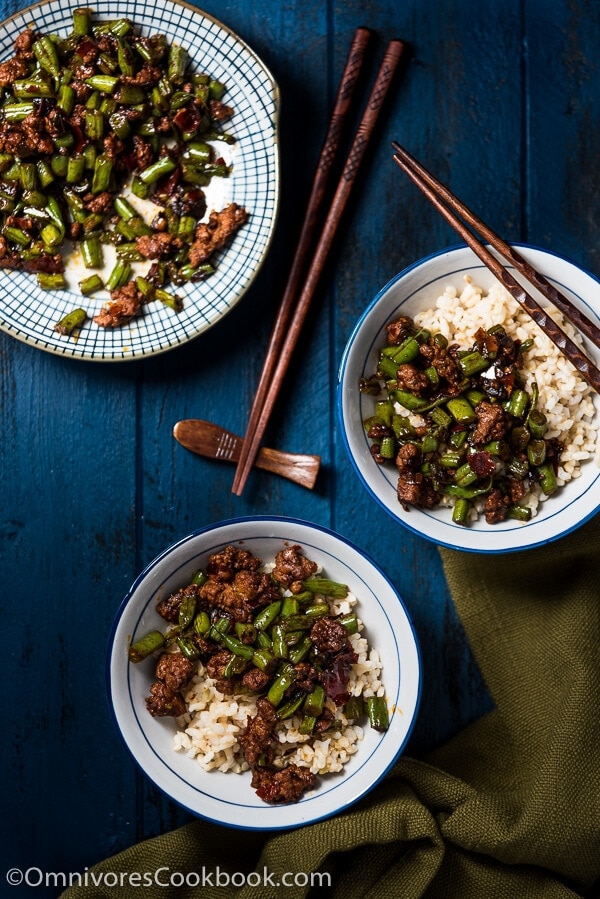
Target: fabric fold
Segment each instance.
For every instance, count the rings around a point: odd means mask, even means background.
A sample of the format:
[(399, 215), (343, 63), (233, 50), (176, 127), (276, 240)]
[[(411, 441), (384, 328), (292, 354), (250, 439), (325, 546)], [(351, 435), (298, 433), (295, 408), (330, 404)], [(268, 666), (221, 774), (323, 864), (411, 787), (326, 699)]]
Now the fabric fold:
[[(281, 895), (282, 877), (297, 872), (296, 882), (285, 887), (285, 896), (384, 899), (557, 899), (597, 896), (600, 885), (600, 605), (597, 586), (600, 545), (600, 518), (596, 518), (557, 542), (508, 556), (480, 555), (440, 549), (451, 596), (496, 707), (424, 759), (400, 758), (388, 776), (358, 803), (334, 818), (291, 831), (260, 834), (226, 829), (202, 820), (129, 848), (89, 870), (99, 878), (102, 872), (168, 870), (213, 873), (212, 882), (172, 887), (151, 884), (143, 890), (148, 899), (266, 899)], [(139, 887), (94, 885), (68, 888), (62, 899), (126, 899), (139, 895)], [(244, 875), (244, 884), (232, 882), (234, 872)], [(220, 883), (215, 882), (218, 869), (224, 873)]]

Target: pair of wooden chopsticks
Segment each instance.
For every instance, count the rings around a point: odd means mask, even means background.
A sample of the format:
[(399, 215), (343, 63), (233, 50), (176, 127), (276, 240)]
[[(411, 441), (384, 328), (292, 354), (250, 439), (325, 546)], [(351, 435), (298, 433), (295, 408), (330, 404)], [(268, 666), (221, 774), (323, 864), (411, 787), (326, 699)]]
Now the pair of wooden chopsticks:
[(600, 394), (600, 371), (575, 342), (568, 337), (547, 312), (523, 287), (473, 231), (477, 233), (502, 257), (510, 264), (584, 334), (600, 348), (600, 329), (589, 319), (564, 295), (514, 249), (494, 232), (405, 149), (397, 142), (393, 142), (394, 154), (393, 159), (498, 279), (572, 364), (592, 388)]
[(404, 45), (398, 39), (389, 42), (350, 150), (336, 191), (307, 271), (306, 266), (339, 147), (344, 126), (352, 105), (371, 35), (367, 28), (358, 28), (355, 32), (337, 93), (327, 134), (320, 155), (296, 251), (271, 335), (249, 418), (231, 492), (241, 495), (259, 450), (262, 439), (296, 344), (360, 166), (390, 85), (403, 53)]

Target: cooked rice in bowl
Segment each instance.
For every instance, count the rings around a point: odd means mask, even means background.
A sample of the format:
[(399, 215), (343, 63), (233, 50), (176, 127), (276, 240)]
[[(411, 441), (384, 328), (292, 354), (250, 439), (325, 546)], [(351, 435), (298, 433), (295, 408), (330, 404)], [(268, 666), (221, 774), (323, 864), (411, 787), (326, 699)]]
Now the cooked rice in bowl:
[[(187, 712), (176, 720), (178, 728), (173, 738), (173, 748), (196, 760), (203, 770), (240, 773), (250, 770), (237, 737), (244, 731), (248, 717), (257, 714), (257, 695), (248, 692), (225, 695), (218, 690), (215, 679), (207, 676), (205, 665), (199, 660), (198, 671), (183, 694)], [(298, 731), (302, 716), (296, 715), (281, 722), (277, 732), (278, 743), (273, 763), (276, 768), (291, 764), (309, 768), (315, 774), (320, 775), (342, 771), (350, 756), (356, 752), (364, 734), (363, 726), (347, 719), (342, 708), (331, 703), (330, 707), (335, 716), (334, 723), (320, 739)], [(370, 647), (367, 638), (360, 632), (349, 636), (352, 647), (358, 658), (351, 669), (348, 681), (348, 691), (351, 696), (383, 696), (385, 692), (381, 679), (382, 664), (377, 650)], [(330, 603), (332, 614), (345, 614), (358, 604), (356, 597), (350, 592), (345, 600)], [(364, 632), (364, 627), (359, 618), (359, 629)]]
[[(449, 284), (436, 301), (434, 307), (418, 313), (414, 318), (415, 324), (441, 334), (450, 342), (465, 346), (471, 344), (479, 328), (486, 330), (500, 324), (512, 338), (522, 341), (533, 340), (533, 345), (524, 355), (523, 374), (527, 390), (535, 382), (539, 390), (538, 407), (546, 414), (548, 425), (547, 438), (558, 438), (564, 446), (556, 474), (557, 487), (561, 487), (581, 474), (581, 463), (591, 460), (600, 467), (600, 444), (598, 438), (598, 424), (593, 400), (594, 392), (550, 339), (498, 281), (494, 281), (487, 290), (475, 284), (470, 276), (464, 276), (465, 286), (460, 290)], [(558, 310), (549, 309), (548, 313), (573, 341), (582, 346), (581, 335)], [(549, 498), (534, 484), (525, 502), (535, 516), (539, 503)]]

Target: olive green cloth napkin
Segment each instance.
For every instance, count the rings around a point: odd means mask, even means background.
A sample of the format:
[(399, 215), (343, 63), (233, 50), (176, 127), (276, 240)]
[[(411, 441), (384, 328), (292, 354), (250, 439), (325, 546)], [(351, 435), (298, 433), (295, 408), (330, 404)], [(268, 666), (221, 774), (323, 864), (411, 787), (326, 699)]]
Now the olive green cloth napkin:
[[(63, 899), (116, 899), (143, 896), (153, 899), (229, 899), (268, 899), (272, 896), (372, 897), (376, 899), (550, 899), (596, 894), (600, 881), (600, 609), (597, 562), (600, 551), (600, 516), (560, 541), (522, 553), (494, 556), (442, 551), (446, 575), (458, 611), (496, 707), (426, 759), (401, 758), (388, 777), (362, 801), (338, 817), (289, 832), (259, 834), (221, 828), (201, 820), (135, 846), (91, 869), (89, 873), (111, 872), (107, 886), (70, 888)], [(116, 872), (154, 872), (160, 868), (179, 874), (172, 889), (159, 885), (114, 887)], [(205, 882), (195, 886), (176, 885), (187, 872), (204, 873)], [(311, 871), (331, 876), (329, 887), (309, 887)], [(290, 871), (298, 874), (296, 886), (270, 886)], [(243, 886), (235, 886), (243, 875), (252, 873)]]

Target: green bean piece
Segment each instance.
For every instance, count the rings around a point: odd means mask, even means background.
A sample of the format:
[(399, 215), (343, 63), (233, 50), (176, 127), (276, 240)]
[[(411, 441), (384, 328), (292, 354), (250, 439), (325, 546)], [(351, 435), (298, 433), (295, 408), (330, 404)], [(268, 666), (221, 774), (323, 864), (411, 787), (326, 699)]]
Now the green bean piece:
[(129, 646), (128, 655), (129, 660), (134, 663), (138, 663), (144, 660), (161, 648), (164, 644), (165, 640), (164, 635), (160, 632), (155, 630), (148, 633), (143, 637)]
[(267, 692), (267, 700), (276, 708), (280, 705), (283, 700), (285, 694), (292, 684), (295, 678), (295, 672), (292, 665), (284, 663), (282, 667)]
[(265, 673), (270, 673), (273, 667), (276, 663), (275, 657), (273, 655), (267, 648), (260, 648), (255, 650), (252, 656), (252, 663), (259, 669)]
[(78, 154), (69, 157), (67, 168), (66, 181), (70, 184), (77, 184), (82, 180), (85, 168), (85, 160), (83, 156)]
[(127, 221), (140, 215), (137, 211), (127, 199), (119, 196), (114, 199), (113, 204), (115, 211), (122, 220)]
[(440, 378), (439, 374), (437, 370), (434, 366), (429, 366), (424, 370), (424, 374), (425, 374), (429, 382), (432, 387), (438, 387), (440, 382)]
[(59, 153), (54, 153), (50, 160), (50, 165), (51, 171), (55, 177), (65, 178), (68, 166), (68, 157)]
[(361, 718), (365, 713), (363, 696), (351, 696), (344, 705), (344, 711), (345, 717), (349, 720), (355, 720)]
[(482, 354), (475, 350), (458, 359), (458, 365), (464, 378), (469, 378), (490, 367), (490, 361), (481, 355)]
[[(285, 638), (286, 629), (283, 623), (280, 622), (273, 625), (271, 631), (272, 647), (272, 651), (275, 657), (281, 659), (287, 659), (289, 656), (289, 650)], [(287, 620), (290, 621), (289, 617)]]
[(556, 490), (558, 485), (557, 484), (556, 475), (552, 464), (546, 462), (538, 467), (537, 470), (540, 480), (540, 486), (545, 495), (551, 496)]
[(470, 388), (464, 391), (464, 395), (471, 405), (474, 407), (480, 402), (487, 399), (485, 392), (479, 389), (475, 388)]
[(48, 187), (54, 180), (54, 176), (51, 168), (49, 164), (46, 160), (42, 159), (36, 163), (37, 174), (39, 183), (42, 189)]
[(374, 696), (365, 698), (365, 708), (371, 725), (374, 729), (382, 732), (387, 730), (389, 726), (389, 713), (386, 698), (383, 696)]
[(529, 465), (526, 458), (513, 457), (506, 461), (507, 469), (513, 477), (519, 480), (523, 480), (529, 472)]
[(117, 289), (125, 285), (129, 279), (132, 271), (130, 263), (126, 260), (118, 259), (106, 281), (106, 286), (108, 290), (112, 290)]
[(428, 402), (422, 398), (412, 394), (405, 390), (397, 389), (393, 391), (394, 399), (403, 407), (408, 410), (417, 412), (425, 409), (428, 404)]
[[(307, 606), (304, 610), (304, 618), (308, 619), (312, 622), (314, 619), (323, 617), (329, 615), (330, 610), (327, 603), (318, 603), (313, 605)], [(291, 621), (294, 619), (287, 619), (286, 626), (290, 623), (290, 630), (291, 628)]]
[(504, 409), (515, 418), (522, 418), (526, 413), (529, 402), (529, 397), (525, 390), (517, 388), (512, 393), (508, 401), (504, 405)]
[(307, 694), (303, 705), (303, 713), (312, 717), (319, 717), (323, 711), (325, 700), (325, 691), (322, 685), (317, 684), (310, 693)]
[(397, 369), (400, 365), (413, 362), (419, 355), (420, 342), (414, 337), (409, 337), (401, 344), (399, 348), (395, 348), (396, 351), (392, 354), (392, 358), (395, 363)]
[(169, 81), (173, 84), (177, 85), (183, 82), (185, 74), (189, 61), (189, 57), (187, 51), (181, 46), (176, 44), (172, 44), (169, 50), (167, 76)]
[(32, 48), (35, 56), (41, 68), (53, 76), (59, 76), (61, 68), (55, 44), (51, 37), (47, 35), (42, 35), (34, 44)]
[(183, 302), (180, 296), (171, 293), (160, 288), (156, 288), (154, 292), (154, 297), (166, 306), (179, 313), (183, 307)]
[(199, 570), (195, 572), (190, 581), (191, 585), (192, 584), (200, 587), (204, 585), (208, 579), (207, 574), (203, 570)]
[(443, 487), (443, 493), (456, 499), (464, 499), (471, 500), (490, 492), (492, 485), (491, 477), (484, 486), (463, 486), (456, 484), (448, 484)]
[(79, 289), (83, 296), (89, 296), (103, 289), (105, 285), (101, 277), (97, 274), (93, 274), (86, 278), (79, 281), (78, 284)]
[(527, 420), (527, 426), (533, 438), (543, 438), (548, 428), (547, 418), (545, 414), (538, 410), (534, 409), (530, 411)]
[(61, 272), (53, 273), (38, 272), (37, 277), (38, 286), (44, 290), (48, 290), (65, 289), (67, 285), (64, 275)]
[(28, 235), (21, 229), (15, 226), (6, 226), (3, 233), (6, 239), (12, 243), (23, 247), (28, 246), (31, 242), (31, 237)]
[(456, 497), (452, 513), (452, 521), (456, 524), (463, 525), (467, 525), (468, 521), (470, 506), (469, 500), (463, 497)]
[(72, 26), (74, 35), (79, 37), (89, 35), (91, 28), (91, 18), (92, 12), (90, 8), (85, 7), (81, 7), (74, 10), (73, 15), (73, 24)]
[(452, 421), (451, 417), (440, 407), (436, 407), (429, 413), (429, 417), (440, 429), (446, 429), (451, 426)]
[(438, 460), (441, 465), (445, 468), (458, 468), (461, 464), (463, 457), (463, 453), (461, 452), (448, 450), (441, 454)]
[(532, 513), (530, 508), (516, 504), (512, 504), (509, 508), (506, 516), (511, 519), (524, 522), (528, 522), (531, 518)]
[(90, 140), (94, 141), (98, 141), (102, 139), (104, 131), (104, 115), (99, 110), (91, 110), (87, 109), (85, 115), (85, 131)]
[(113, 94), (119, 84), (119, 77), (103, 74), (99, 75), (93, 75), (86, 79), (85, 79), (84, 83), (90, 87), (95, 91), (108, 94)]
[(90, 235), (80, 242), (80, 248), (83, 262), (85, 267), (90, 269), (103, 267), (103, 257), (101, 241), (97, 235)]
[(187, 627), (192, 622), (194, 618), (196, 607), (196, 597), (190, 594), (185, 594), (182, 599), (179, 607), (178, 620), (178, 624), (183, 628)]
[(106, 154), (102, 153), (96, 159), (94, 167), (91, 189), (93, 194), (97, 194), (107, 190), (110, 186), (113, 170), (113, 165), (111, 160)]
[(303, 703), (306, 695), (304, 692), (299, 692), (298, 694), (287, 701), (282, 705), (279, 706), (277, 716), (279, 720), (284, 720), (291, 717), (299, 710)]
[(85, 310), (81, 308), (77, 308), (72, 310), (68, 313), (54, 326), (54, 330), (63, 335), (69, 335), (82, 326), (88, 316)]
[(179, 649), (186, 658), (192, 661), (198, 659), (200, 655), (200, 650), (191, 637), (184, 635), (177, 638), (177, 645)]
[(230, 634), (224, 633), (222, 636), (222, 644), (234, 654), (248, 661), (253, 659), (255, 651), (252, 647), (244, 644), (238, 639)]
[(165, 155), (142, 171), (137, 177), (143, 183), (147, 185), (153, 184), (162, 177), (171, 173), (177, 166), (176, 162), (170, 155)]
[(146, 96), (143, 88), (133, 84), (120, 84), (114, 92), (115, 99), (121, 104), (131, 106), (136, 106), (145, 102)]
[(304, 735), (308, 735), (312, 734), (316, 725), (316, 717), (312, 716), (304, 715), (298, 727), (298, 732)]
[(289, 651), (289, 659), (292, 664), (296, 665), (305, 659), (314, 645), (309, 636), (305, 634), (300, 639)]
[(193, 162), (205, 164), (211, 161), (213, 152), (209, 144), (202, 142), (194, 141), (187, 144), (185, 156)]
[(347, 614), (343, 615), (339, 618), (339, 622), (345, 627), (349, 634), (354, 634), (358, 633), (359, 629), (358, 620), (356, 613), (352, 612)]
[(282, 618), (288, 617), (292, 615), (297, 615), (299, 611), (299, 603), (295, 595), (290, 596), (284, 596), (281, 606), (280, 614)]
[(545, 440), (541, 439), (532, 439), (527, 446), (527, 457), (530, 465), (539, 466), (543, 464), (546, 458), (546, 449), (547, 449)]
[(458, 486), (468, 486), (478, 480), (478, 475), (470, 466), (467, 461), (457, 469), (455, 476), (455, 481)]
[(391, 436), (386, 436), (381, 441), (379, 452), (384, 459), (393, 459), (397, 455), (395, 438)]
[(446, 402), (446, 407), (455, 421), (461, 424), (471, 424), (477, 422), (477, 416), (473, 408), (467, 399), (461, 395), (451, 399)]
[(236, 622), (234, 627), (236, 635), (242, 642), (248, 645), (255, 643), (257, 638), (257, 631), (253, 624), (246, 622)]
[(55, 91), (52, 83), (44, 80), (37, 80), (33, 78), (27, 79), (19, 79), (14, 81), (12, 87), (13, 94), (16, 98), (21, 100), (36, 99), (55, 99)]
[(121, 73), (126, 76), (133, 76), (134, 74), (133, 53), (130, 44), (126, 41), (122, 39), (117, 39), (117, 60)]
[(347, 597), (349, 591), (347, 585), (324, 578), (309, 578), (303, 582), (303, 589), (307, 590), (314, 594), (319, 594), (333, 598), (342, 599)]
[(205, 610), (202, 610), (195, 615), (193, 623), (194, 631), (200, 636), (207, 636), (211, 628), (210, 618), (208, 614)]
[(223, 670), (223, 677), (228, 678), (238, 676), (246, 670), (248, 666), (248, 662), (239, 656), (232, 654), (225, 666)]
[(57, 227), (54, 223), (49, 223), (41, 230), (40, 235), (45, 248), (51, 251), (61, 245), (64, 235), (61, 229)]
[(531, 438), (531, 433), (528, 428), (523, 425), (513, 428), (510, 434), (510, 444), (514, 451), (519, 453), (526, 451), (528, 445)]
[(425, 434), (422, 439), (421, 445), (421, 449), (423, 454), (432, 453), (437, 451), (439, 447), (439, 440), (431, 434)]
[(33, 102), (20, 102), (16, 103), (8, 103), (2, 107), (2, 112), (4, 117), (7, 122), (20, 122), (34, 113), (35, 107)]

